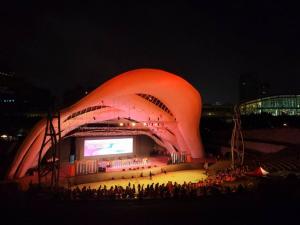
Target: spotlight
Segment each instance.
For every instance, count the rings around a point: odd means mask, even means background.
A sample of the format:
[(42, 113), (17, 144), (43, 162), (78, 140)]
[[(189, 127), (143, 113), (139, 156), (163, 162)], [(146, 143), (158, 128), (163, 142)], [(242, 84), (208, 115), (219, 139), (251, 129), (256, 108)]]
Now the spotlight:
[(143, 125), (146, 126), (147, 126), (147, 123), (144, 122)]
[(119, 123), (119, 126), (122, 126), (120, 127), (124, 126), (124, 123), (120, 122), (122, 123)]
[(4, 134), (2, 135), (1, 136), (2, 139), (7, 139), (9, 137), (5, 134)]
[(133, 122), (131, 124), (133, 127), (137, 125), (135, 124), (137, 123)]

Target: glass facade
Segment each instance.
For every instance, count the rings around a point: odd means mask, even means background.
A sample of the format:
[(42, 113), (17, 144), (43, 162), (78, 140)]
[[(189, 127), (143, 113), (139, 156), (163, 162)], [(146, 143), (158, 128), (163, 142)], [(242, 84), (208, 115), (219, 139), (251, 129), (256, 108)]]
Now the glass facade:
[(300, 95), (283, 95), (279, 96), (274, 96), (255, 100), (243, 103), (240, 106), (241, 114), (244, 115), (255, 114), (268, 113), (274, 115), (272, 116), (289, 115), (293, 116), (297, 115), (300, 116)]

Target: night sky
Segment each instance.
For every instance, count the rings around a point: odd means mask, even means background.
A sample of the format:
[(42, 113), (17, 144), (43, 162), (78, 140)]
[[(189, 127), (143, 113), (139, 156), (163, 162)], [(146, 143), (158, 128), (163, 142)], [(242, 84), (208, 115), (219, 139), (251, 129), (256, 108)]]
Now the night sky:
[(119, 3), (111, 1), (89, 4), (84, 1), (77, 3), (71, 1), (57, 5), (52, 1), (47, 4), (44, 0), (37, 3), (26, 1), (0, 3), (0, 14), (1, 33), (0, 38), (0, 71), (7, 72), (11, 71), (32, 81), (39, 86), (51, 89), (53, 93), (58, 95), (67, 89), (79, 85), (89, 87), (98, 85), (118, 74), (135, 68), (158, 68), (181, 75), (195, 86), (202, 94), (205, 102), (236, 102), (238, 97), (238, 76), (245, 73), (255, 74), (265, 81), (269, 82), (274, 92), (300, 92), (300, 37), (299, 28), (300, 20), (299, 7), (285, 1), (256, 1), (238, 1), (234, 2), (224, 1), (196, 1), (170, 1), (165, 3), (152, 1), (127, 2), (123, 0)]

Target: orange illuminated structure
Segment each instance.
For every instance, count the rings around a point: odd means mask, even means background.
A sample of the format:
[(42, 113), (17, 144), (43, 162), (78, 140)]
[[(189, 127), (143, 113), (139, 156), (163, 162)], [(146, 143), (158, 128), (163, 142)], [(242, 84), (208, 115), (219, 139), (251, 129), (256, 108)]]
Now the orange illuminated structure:
[[(169, 152), (185, 152), (191, 160), (200, 159), (204, 158), (204, 152), (199, 131), (199, 126), (202, 106), (201, 97), (197, 90), (190, 84), (179, 76), (161, 70), (153, 69), (137, 69), (119, 75), (108, 81), (90, 93), (82, 99), (73, 105), (61, 111), (61, 135), (62, 139), (66, 137), (72, 132), (76, 131), (80, 126), (98, 123), (113, 123), (120, 126), (128, 136), (132, 130), (151, 137), (155, 142), (163, 147)], [(24, 177), (28, 169), (37, 167), (39, 154), (45, 132), (46, 120), (45, 118), (36, 125), (26, 138), (19, 149), (9, 170), (8, 177), (10, 179)], [(50, 148), (50, 140), (42, 150), (42, 158)], [(57, 124), (55, 120), (52, 124)], [(124, 129), (128, 127), (132, 129)], [(107, 135), (111, 135), (108, 131)]]

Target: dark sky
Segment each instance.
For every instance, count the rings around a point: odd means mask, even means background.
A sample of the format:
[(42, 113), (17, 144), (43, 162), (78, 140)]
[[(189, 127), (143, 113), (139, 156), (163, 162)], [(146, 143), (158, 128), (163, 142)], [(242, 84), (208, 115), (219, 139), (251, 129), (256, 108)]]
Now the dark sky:
[(142, 1), (135, 2), (96, 1), (92, 3), (69, 1), (65, 4), (54, 5), (54, 1), (33, 3), (26, 1), (0, 3), (0, 23), (1, 27), (0, 44), (0, 71), (14, 71), (17, 75), (26, 77), (39, 86), (50, 88), (55, 94), (79, 84), (86, 86), (96, 86), (118, 74), (132, 69), (147, 67), (158, 68), (181, 75), (195, 86), (202, 94), (205, 102), (236, 102), (238, 94), (238, 76), (244, 73), (252, 73), (269, 82), (273, 90), (277, 92), (293, 91), (300, 92), (300, 37), (299, 28), (300, 20), (299, 7), (285, 1), (229, 1), (163, 1)]

